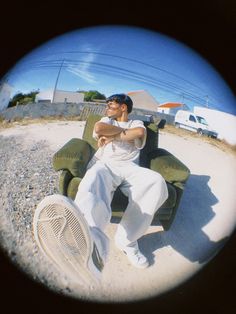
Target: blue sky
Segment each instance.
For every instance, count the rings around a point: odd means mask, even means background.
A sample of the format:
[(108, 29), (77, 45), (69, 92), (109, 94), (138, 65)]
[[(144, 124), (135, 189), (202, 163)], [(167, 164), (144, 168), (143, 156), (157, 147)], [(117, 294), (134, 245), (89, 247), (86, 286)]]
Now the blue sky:
[(186, 46), (175, 40), (161, 34), (141, 28), (121, 26), (100, 26), (81, 29), (57, 37), (32, 51), (17, 63), (7, 75), (8, 82), (14, 87), (13, 94), (17, 92), (27, 92), (38, 89), (42, 91), (46, 89), (51, 89), (55, 87), (56, 79), (60, 70), (57, 89), (73, 91), (80, 90), (97, 90), (108, 96), (115, 93), (146, 89), (160, 103), (171, 101), (183, 102), (191, 107), (195, 105), (206, 106), (230, 113), (236, 114), (236, 99), (232, 92), (217, 71), (198, 54)]

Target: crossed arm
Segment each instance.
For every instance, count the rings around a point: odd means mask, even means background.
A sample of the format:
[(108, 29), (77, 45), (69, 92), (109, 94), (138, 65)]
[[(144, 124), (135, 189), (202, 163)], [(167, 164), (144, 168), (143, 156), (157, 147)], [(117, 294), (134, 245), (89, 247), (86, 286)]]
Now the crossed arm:
[(115, 140), (128, 141), (132, 141), (139, 138), (142, 139), (145, 135), (145, 129), (141, 127), (137, 127), (129, 129), (128, 130), (120, 127), (111, 125), (103, 122), (97, 122), (95, 125), (95, 131), (98, 135), (99, 139), (98, 140), (98, 147), (100, 147), (107, 144), (115, 139)]

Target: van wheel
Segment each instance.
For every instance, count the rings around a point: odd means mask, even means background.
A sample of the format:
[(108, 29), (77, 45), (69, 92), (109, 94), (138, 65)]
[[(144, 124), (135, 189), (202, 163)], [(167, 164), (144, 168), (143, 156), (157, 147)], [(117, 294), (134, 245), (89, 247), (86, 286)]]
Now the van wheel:
[(180, 128), (180, 124), (176, 122), (175, 125), (176, 128)]
[(203, 133), (202, 129), (198, 129), (197, 132), (199, 135), (203, 135)]

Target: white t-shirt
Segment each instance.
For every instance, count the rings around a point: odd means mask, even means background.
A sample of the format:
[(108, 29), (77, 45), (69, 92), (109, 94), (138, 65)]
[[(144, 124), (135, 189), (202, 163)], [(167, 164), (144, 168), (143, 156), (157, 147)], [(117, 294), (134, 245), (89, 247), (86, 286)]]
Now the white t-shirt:
[[(139, 161), (140, 150), (143, 148), (146, 142), (146, 131), (143, 140), (139, 139), (135, 139), (135, 140), (130, 142), (126, 141), (114, 140), (106, 145), (102, 147), (98, 148), (98, 149), (93, 158), (93, 162), (98, 159), (104, 162), (114, 162), (116, 163), (122, 161), (126, 161), (138, 163)], [(126, 122), (119, 122), (113, 119), (107, 117), (103, 117), (99, 122), (107, 123), (108, 124), (118, 126), (126, 129), (140, 127), (146, 129), (142, 121), (138, 120), (129, 120)], [(98, 135), (93, 130), (93, 137), (98, 140)]]

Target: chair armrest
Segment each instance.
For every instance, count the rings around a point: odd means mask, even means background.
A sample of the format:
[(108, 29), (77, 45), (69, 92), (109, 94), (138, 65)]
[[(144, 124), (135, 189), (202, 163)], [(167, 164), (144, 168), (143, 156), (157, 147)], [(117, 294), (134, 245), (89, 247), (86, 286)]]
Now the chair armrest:
[(55, 171), (64, 170), (69, 170), (72, 175), (78, 177), (82, 178), (86, 171), (87, 165), (92, 156), (95, 151), (86, 141), (77, 138), (73, 138), (54, 154), (53, 159), (53, 166)]
[(173, 155), (171, 153), (164, 149), (162, 149), (158, 148), (148, 154), (148, 156), (150, 159), (150, 169), (156, 171), (161, 174), (166, 181), (173, 184), (177, 183), (185, 183), (187, 180), (190, 174), (190, 170), (178, 159)]

